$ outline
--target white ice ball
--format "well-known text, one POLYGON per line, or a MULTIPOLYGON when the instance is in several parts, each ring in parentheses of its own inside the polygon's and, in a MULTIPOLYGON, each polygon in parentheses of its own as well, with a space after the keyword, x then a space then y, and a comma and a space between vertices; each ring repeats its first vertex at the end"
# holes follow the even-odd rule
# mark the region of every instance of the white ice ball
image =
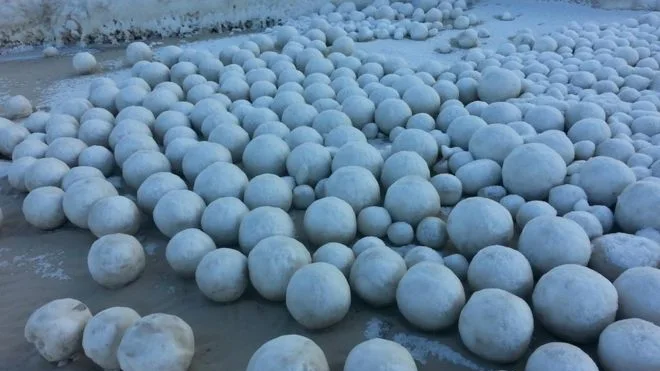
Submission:
POLYGON ((250 211, 241 218, 240 225, 238 232, 238 241, 242 251, 247 254, 263 239, 274 236, 280 236, 291 237, 295 236, 295 229, 294 224, 289 214, 281 209, 268 206, 262 206, 250 211))
POLYGON ((103 178, 93 177, 89 177, 80 180, 72 184, 65 192, 63 199, 63 209, 66 216, 73 224, 81 228, 88 228, 89 215, 93 205, 98 201, 104 198, 118 195, 116 188, 109 182, 103 178))
POLYGON ((536 273, 541 275, 560 265, 571 264, 586 266, 591 256, 592 249, 589 237, 581 226, 570 219, 548 215, 534 218, 525 225, 520 235, 518 243, 518 249, 527 259, 536 273))
POLYGON ((549 147, 543 144, 537 143, 528 143, 517 147, 505 158, 502 168, 502 179, 504 187, 511 193, 518 194, 527 200, 546 199, 551 188, 558 185, 563 184, 566 173, 566 164, 560 155, 549 147))
POLYGON ((483 74, 478 84, 477 91, 480 100, 489 103, 504 101, 512 98, 516 98, 520 95, 522 87, 521 80, 514 72, 503 68, 492 68, 483 74))
POLYGON ((90 74, 98 71, 100 67, 95 57, 91 53, 87 52, 79 52, 74 55, 73 60, 73 67, 76 73, 82 75, 90 74))
POLYGON ((119 345, 117 354, 119 363, 122 370, 127 371, 186 370, 190 367, 195 350, 195 343, 192 329, 187 323, 177 316, 160 313, 155 313, 137 320, 125 333, 119 345))
POLYGON ((83 348, 81 344, 84 328, 92 316, 88 307, 80 301, 68 298, 54 300, 40 307, 31 314, 26 323, 24 331, 24 335, 27 341, 35 346, 40 355, 49 362, 65 361, 83 348))
POLYGON ((246 173, 249 177, 253 177, 262 174, 268 173, 278 175, 285 175, 287 159, 290 152, 288 145, 280 138, 271 134, 266 134, 255 138, 246 145, 242 158, 244 168, 246 173))
POLYGON ((534 350, 528 359, 524 369, 527 371, 545 371, 550 369, 558 371, 598 371, 599 369, 590 356, 577 346, 568 343, 556 342, 551 342, 542 345, 534 350))
POLYGON ((498 245, 493 245, 480 250, 474 257, 470 263, 468 270, 468 281, 471 288, 475 291, 487 288, 498 288, 509 292, 520 297, 525 298, 532 291, 534 280, 532 268, 523 254, 511 248, 498 245))
POLYGON ((95 236, 100 237, 110 234, 120 233, 133 235, 140 229, 141 216, 140 212, 136 204, 129 198, 122 196, 110 196, 99 200, 94 203, 89 211, 88 222, 88 226, 90 230, 95 236))
POLYGON ((11 120, 27 117, 33 112, 33 107, 31 102, 25 97, 21 95, 17 95, 9 98, 4 104, 4 116, 11 120))
POLYGON ((126 51, 126 61, 129 65, 133 65, 140 61, 151 61, 153 57, 153 52, 150 46, 143 42, 132 42, 127 46, 126 51))
POLYGON ((319 262, 306 265, 296 271, 289 281, 286 291, 286 305, 289 312, 296 321, 308 329, 319 329, 328 327, 342 320, 348 312, 351 302, 351 292, 350 287, 345 277, 339 269, 328 263, 319 262), (309 293, 313 291, 315 295, 310 298, 309 293))
POLYGON ((349 244, 355 237, 357 230, 357 222, 355 213, 350 204, 339 198, 330 196, 315 201, 307 208, 304 218, 304 225, 305 231, 311 243, 319 246, 329 242, 336 242, 345 244, 349 244))
POLYGON ((260 295, 269 300, 276 301, 283 301, 286 297, 287 286, 295 271, 312 262, 311 255, 303 244, 291 237, 276 235, 261 239, 248 254, 248 268, 250 281, 260 295))
POLYGON ((625 271, 614 281, 614 285, 617 290, 619 303, 618 317, 623 318, 639 318, 653 323, 660 327, 660 311, 656 310, 660 307, 660 270, 653 267, 634 267, 625 271))
POLYGON ((396 289, 399 282, 406 272, 406 265, 404 259, 398 254, 386 246, 378 246, 366 250, 357 257, 351 269, 350 278, 351 288, 366 302, 375 307, 382 307, 393 304, 396 299, 396 289))
POLYGON ((180 276, 187 278, 194 277, 198 265, 206 254, 216 249, 214 241, 205 233, 198 229, 191 228, 180 231, 171 238, 166 247, 165 254, 166 259, 171 268, 180 276))
POLYGON ((69 170, 69 166, 60 160, 53 158, 44 158, 37 160, 25 170, 24 178, 25 188, 30 191, 40 187, 49 186, 59 187, 62 180, 69 170))
POLYGON ((168 237, 172 237, 177 233, 185 229, 192 228, 199 228, 202 216, 206 206, 204 200, 197 194, 186 189, 180 190, 172 190, 164 194, 158 201, 154 207, 153 214, 154 223, 161 233, 168 237))
POLYGON ((592 249, 591 258, 589 262, 589 266, 607 278, 612 281, 616 280, 621 274, 627 270, 635 267, 644 266, 656 267, 660 266, 660 244, 646 237, 623 233, 611 233, 602 236, 593 240, 591 245, 592 249))
POLYGON ((279 208, 285 211, 290 210, 293 200, 293 192, 289 185, 282 177, 271 174, 261 174, 251 179, 245 188, 243 200, 246 205, 251 209, 263 206, 270 206, 279 208))
POLYGON ((495 201, 480 197, 473 197, 462 200, 454 207, 449 215, 447 222, 447 231, 452 242, 461 253, 469 257, 474 256, 479 250, 492 245, 508 245, 514 234, 514 226, 512 217, 506 208, 495 201))
POLYGON ((250 211, 241 200, 233 197, 226 197, 217 199, 209 204, 204 211, 201 221, 202 230, 206 233, 220 246, 233 246, 238 244, 239 228, 243 217, 250 211))
POLYGON ((660 184, 656 182, 651 182, 647 180, 644 180, 634 183, 623 190, 620 194, 618 198, 615 210, 615 214, 616 222, 623 231, 633 233, 646 228, 652 228, 660 230, 660 223, 656 216, 657 207, 660 207, 660 184))
POLYGON ((628 185, 635 183, 636 178, 632 170, 624 163, 611 157, 601 156, 597 156, 586 161, 580 168, 578 181, 578 185, 584 190, 588 197, 588 201, 592 204, 604 205, 610 207, 617 203, 617 198, 628 185))
POLYGON ((243 293, 248 285, 248 260, 242 253, 236 250, 227 248, 220 248, 209 252, 201 259, 194 274, 198 286, 201 292, 208 298, 217 302, 227 303, 237 300, 243 293))
POLYGON ((385 196, 384 205, 392 217, 392 221, 403 221, 408 223, 415 227, 424 218, 430 216, 435 216, 439 213, 441 200, 439 195, 435 188, 429 181, 415 175, 409 175, 401 178, 394 182, 388 189, 385 196))
POLYGON ((459 319, 459 332, 462 342, 470 351, 487 360, 502 363, 508 363, 518 360, 528 349, 534 328, 534 319, 531 309, 524 300, 506 291, 495 288, 489 288, 475 292, 464 306, 459 319))
POLYGON ((51 186, 47 186, 37 188, 30 192, 24 199, 22 207, 22 211, 25 218, 28 223, 42 230, 51 230, 62 226, 66 221, 66 217, 63 210, 62 202, 64 195, 64 191, 59 188, 51 186))
POLYGON ((143 247, 135 237, 124 234, 110 234, 97 239, 90 248, 87 258, 87 262, 88 268, 93 279, 102 286, 112 289, 119 288, 132 282, 138 278, 143 272, 145 265, 145 255, 143 247))
POLYGON ((85 327, 82 339, 82 345, 85 355, 89 358, 97 365, 108 370, 119 369, 120 366, 117 357, 117 351, 122 338, 128 328, 142 317, 135 310, 125 307, 110 307, 98 313, 90 319, 85 327))
POLYGON ((436 262, 426 261, 417 264, 410 268, 400 281, 396 293, 397 305, 402 314, 409 322, 425 331, 437 331, 453 325, 457 321, 466 299, 464 290, 460 280, 454 274, 451 270, 436 262), (420 290, 424 291, 423 295, 420 290))
POLYGON ((660 327, 641 319, 633 318, 631 319, 626 319, 615 322, 608 326, 600 335, 598 343, 598 355, 601 366, 608 370, 627 370, 652 371, 657 369, 660 364, 660 327))
POLYGON ((404 347, 396 342, 379 338, 375 338, 363 342, 354 347, 348 354, 344 367, 344 371, 383 370, 390 369, 400 371, 417 371, 417 366, 410 352, 404 347))
POLYGON ((347 277, 349 276, 351 268, 355 259, 355 255, 352 249, 342 244, 334 242, 330 242, 322 246, 315 251, 312 257, 313 263, 322 262, 330 264, 336 267, 347 277))
POLYGON ((221 197, 230 197, 243 198, 244 193, 248 183, 248 178, 239 167, 229 162, 218 161, 209 165, 196 176, 193 188, 194 192, 203 198, 207 204, 221 197))
POLYGON ((618 307, 618 297, 615 287, 605 277, 590 269, 576 264, 566 264, 554 268, 539 279, 532 295, 532 302, 538 320, 553 334, 563 339, 577 343, 588 343, 594 341, 605 328, 614 321, 618 307))
POLYGON ((305 337, 298 335, 284 335, 270 340, 258 348, 251 357, 247 366, 246 371, 291 371, 302 369, 313 371, 329 371, 330 369, 328 362, 321 348, 311 340, 305 337))
POLYGON ((338 169, 330 176, 325 184, 326 196, 332 196, 343 200, 350 204, 356 214, 366 207, 373 206, 380 202, 380 187, 377 180, 369 170, 362 167, 354 166, 346 166, 338 169))
POLYGON ((170 163, 164 154, 160 152, 152 150, 139 150, 128 157, 122 166, 122 174, 125 181, 130 187, 137 190, 148 177, 154 174, 162 172, 171 172, 171 167, 170 163))
POLYGON ((169 172, 160 172, 151 175, 143 181, 137 191, 137 205, 149 214, 151 214, 160 198, 168 192, 172 190, 183 190, 188 188, 185 181, 178 176, 169 172))

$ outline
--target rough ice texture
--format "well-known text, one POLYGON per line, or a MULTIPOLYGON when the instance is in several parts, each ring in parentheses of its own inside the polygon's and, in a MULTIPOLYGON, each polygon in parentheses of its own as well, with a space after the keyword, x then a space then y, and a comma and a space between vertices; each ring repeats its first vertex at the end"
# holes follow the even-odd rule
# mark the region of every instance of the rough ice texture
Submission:
POLYGON ((324 4, 324 0, 301 1, 279 0, 200 0, 192 2, 167 0, 3 0, 0 9, 0 45, 37 44, 53 42, 58 44, 80 42, 95 43, 106 42, 118 42, 152 36, 162 37, 179 35, 201 30, 227 31, 236 28, 266 27, 267 21, 272 22, 287 17, 294 17, 314 11, 324 4))

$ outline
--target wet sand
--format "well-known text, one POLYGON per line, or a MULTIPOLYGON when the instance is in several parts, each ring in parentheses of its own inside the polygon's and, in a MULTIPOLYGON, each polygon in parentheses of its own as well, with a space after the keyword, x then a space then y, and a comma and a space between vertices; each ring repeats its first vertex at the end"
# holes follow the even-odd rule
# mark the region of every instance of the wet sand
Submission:
MULTIPOLYGON (((119 290, 106 290, 91 280, 86 264, 87 252, 94 239, 92 234, 69 225, 52 232, 43 232, 28 225, 22 216, 21 205, 24 197, 9 186, 6 176, 7 161, 0 164, 0 207, 4 214, 4 222, 0 230, 0 308, 3 314, 0 324, 0 369, 9 371, 20 370, 24 371, 56 369, 38 355, 37 351, 24 339, 23 330, 26 320, 35 309, 53 299, 69 297, 81 300, 95 313, 112 306, 129 306, 143 315, 160 312, 177 315, 190 324, 195 333, 196 351, 191 371, 220 370, 244 370, 253 352, 265 342, 277 336, 294 333, 310 337, 324 350, 333 371, 341 371, 348 352, 358 343, 375 336, 396 340, 407 346, 417 360, 420 371, 443 370, 522 370, 528 355, 538 346, 552 340, 538 325, 529 351, 518 363, 505 365, 490 364, 475 357, 461 344, 456 327, 439 333, 421 333, 407 324, 395 307, 374 311, 354 295, 352 308, 344 320, 329 329, 312 332, 305 330, 290 317, 284 304, 265 301, 251 288, 238 302, 225 305, 214 303, 204 298, 193 281, 177 278, 165 261, 164 252, 167 241, 148 220, 137 235, 148 253, 145 273, 137 281, 119 290)), ((7 60, 0 62, 0 75, 4 80, 4 88, 14 94, 22 94, 37 102, 44 100, 44 91, 61 80, 73 76, 70 55, 46 60, 42 58, 7 60)), ((98 369, 82 355, 76 361, 58 369, 64 371, 86 371, 98 369)), ((121 56, 123 51, 117 48, 108 48, 96 54, 100 62, 113 67, 113 60, 121 56)), ((593 356, 593 346, 586 350, 593 356)))

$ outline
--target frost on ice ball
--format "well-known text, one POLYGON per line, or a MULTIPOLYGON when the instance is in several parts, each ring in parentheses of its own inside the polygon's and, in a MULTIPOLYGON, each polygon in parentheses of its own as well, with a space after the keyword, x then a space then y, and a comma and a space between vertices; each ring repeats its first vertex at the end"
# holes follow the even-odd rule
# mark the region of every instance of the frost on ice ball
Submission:
POLYGON ((421 262, 410 268, 400 281, 396 293, 396 299, 398 307, 404 317, 414 325, 426 331, 436 331, 449 327, 457 321, 466 299, 464 290, 460 280, 456 277, 452 271, 441 264, 429 261, 421 262))
POLYGON ((197 285, 202 293, 208 298, 217 302, 231 302, 238 299, 243 293, 247 287, 248 283, 248 265, 247 258, 240 252, 236 250, 227 248, 222 248, 218 249, 214 249, 203 256, 194 273, 197 285))
POLYGON ((591 246, 593 250, 589 264, 590 267, 612 281, 616 280, 622 273, 631 268, 643 266, 658 267, 660 264, 660 244, 648 238, 624 233, 614 233, 604 235, 594 240, 591 246))
POLYGON ((271 340, 259 347, 249 360, 246 371, 272 371, 295 370, 302 369, 312 371, 329 371, 330 367, 323 351, 318 345, 308 338, 298 335, 284 335, 271 340))
POLYGON ((545 371, 550 369, 558 371, 598 371, 599 369, 590 356, 577 346, 568 343, 556 342, 552 342, 542 345, 533 351, 528 359, 524 369, 527 371, 545 371))
POLYGON ((93 177, 88 177, 75 182, 66 190, 63 199, 63 209, 66 216, 73 224, 81 228, 88 228, 89 215, 93 205, 98 201, 105 198, 118 195, 116 188, 109 182, 103 178, 93 177))
POLYGON ((319 246, 329 242, 337 242, 347 244, 351 242, 355 237, 357 229, 357 222, 355 214, 350 204, 337 197, 325 197, 314 202, 307 208, 304 218, 304 226, 306 234, 312 243, 319 246))
POLYGON ((386 246, 381 246, 368 249, 360 254, 355 261, 351 269, 350 278, 351 288, 365 301, 375 307, 383 307, 394 303, 396 299, 396 289, 399 282, 406 272, 406 265, 404 259, 398 254, 386 246))
POLYGON ((586 266, 591 256, 592 249, 589 237, 580 225, 569 219, 553 216, 539 216, 528 222, 522 230, 518 243, 518 249, 527 259, 536 273, 541 275, 560 265, 571 264, 586 266))
POLYGON ((660 327, 642 319, 632 318, 618 321, 613 323, 606 327, 600 335, 598 343, 598 355, 601 365, 608 370, 629 370, 652 371, 657 369, 660 364, 660 327))
POLYGON ((99 65, 95 57, 91 53, 87 52, 78 52, 73 58, 73 67, 77 74, 83 75, 90 74, 95 72, 99 69, 99 65))
POLYGON ((413 358, 409 351, 401 345, 393 341, 378 338, 374 338, 363 342, 354 347, 348 354, 344 367, 344 371, 383 370, 390 369, 400 371, 417 371, 417 367, 413 358))
POLYGON ((635 267, 625 271, 614 281, 614 285, 617 290, 619 298, 619 307, 618 316, 621 318, 639 318, 653 323, 657 326, 660 326, 660 311, 656 310, 660 307, 660 270, 653 267, 635 267))
POLYGON ((156 313, 144 317, 136 321, 126 331, 119 345, 117 356, 121 369, 125 371, 187 370, 191 364, 195 349, 195 343, 192 329, 187 323, 177 316, 160 313, 156 313))
POLYGON ((567 264, 554 268, 540 278, 533 292, 532 300, 537 318, 550 332, 559 337, 575 343, 588 343, 594 341, 605 327, 614 321, 618 307, 618 297, 615 287, 605 277, 590 269, 576 264, 567 264))
POLYGON ((342 320, 348 312, 351 302, 351 292, 350 287, 345 277, 340 270, 331 264, 321 262, 306 265, 295 272, 289 281, 286 291, 286 305, 289 312, 296 321, 309 329, 319 329, 328 327, 342 320), (308 294, 314 292, 313 297, 308 294))
POLYGON ((145 254, 142 246, 138 240, 132 236, 124 234, 110 234, 100 238, 93 243, 88 253, 87 262, 90 273, 93 279, 102 286, 113 289, 124 286, 137 279, 145 268, 145 254))
POLYGON ((91 312, 86 305, 76 299, 66 298, 54 300, 42 306, 30 315, 25 326, 24 333, 26 340, 35 346, 40 355, 50 362, 57 362, 66 360, 80 350, 84 328, 92 316, 91 312))
POLYGON ((447 231, 452 242, 461 253, 469 257, 474 256, 479 250, 492 245, 508 245, 514 234, 514 226, 512 216, 505 207, 492 200, 480 197, 472 197, 459 202, 450 213, 447 222, 447 231))
POLYGON ((169 237, 173 237, 177 233, 185 229, 192 228, 199 228, 202 216, 206 206, 204 200, 194 192, 185 189, 183 190, 172 190, 161 197, 154 208, 153 213, 154 222, 161 233, 169 237))
POLYGON ((89 358, 96 364, 104 369, 109 370, 119 369, 120 367, 117 357, 117 351, 122 338, 128 328, 142 317, 135 310, 125 307, 111 307, 100 312, 90 319, 84 330, 82 340, 82 345, 85 355, 89 358))
POLYGON ((88 221, 88 226, 90 230, 95 236, 99 237, 110 234, 120 233, 133 235, 140 229, 141 214, 136 204, 129 198, 122 196, 111 196, 99 200, 93 204, 89 212, 88 221))
POLYGON ((468 281, 471 288, 475 291, 487 288, 498 288, 509 292, 520 297, 524 298, 531 293, 534 282, 532 269, 525 256, 516 250, 503 246, 497 245, 493 245, 480 250, 474 257, 470 263, 468 270, 468 281))
POLYGON ((304 245, 291 237, 283 236, 272 236, 263 239, 257 243, 255 247, 249 252, 248 259, 248 265, 250 280, 252 284, 260 295, 269 300, 276 301, 284 301, 288 283, 295 272, 312 261, 310 254, 304 245))
POLYGON ((274 236, 279 236, 294 237, 295 233, 294 223, 289 214, 281 209, 268 206, 263 206, 250 211, 241 217, 238 233, 238 241, 242 251, 247 254, 263 239, 274 236))
POLYGON ((537 143, 528 143, 517 147, 505 158, 502 168, 502 178, 504 187, 511 193, 517 194, 528 200, 546 199, 550 189, 558 185, 563 184, 566 173, 566 164, 560 155, 549 147, 543 144, 537 143))
POLYGON ((470 351, 485 359, 496 362, 507 363, 517 360, 526 352, 530 343, 534 327, 534 318, 531 310, 524 300, 506 291, 495 288, 489 288, 475 292, 464 306, 459 319, 459 333, 462 341, 470 351))
POLYGON ((191 228, 180 231, 171 238, 166 247, 165 256, 168 263, 173 270, 180 276, 188 278, 193 277, 196 269, 199 263, 206 254, 217 249, 214 241, 206 234, 198 229, 191 228))
POLYGON ((28 194, 23 202, 22 211, 25 218, 28 223, 42 230, 51 230, 62 226, 66 221, 66 217, 63 210, 62 203, 64 192, 60 188, 49 186, 34 189, 28 194))
POLYGON ((33 111, 33 107, 31 102, 25 97, 21 95, 17 95, 9 98, 4 104, 4 116, 11 120, 13 120, 29 116, 33 111))

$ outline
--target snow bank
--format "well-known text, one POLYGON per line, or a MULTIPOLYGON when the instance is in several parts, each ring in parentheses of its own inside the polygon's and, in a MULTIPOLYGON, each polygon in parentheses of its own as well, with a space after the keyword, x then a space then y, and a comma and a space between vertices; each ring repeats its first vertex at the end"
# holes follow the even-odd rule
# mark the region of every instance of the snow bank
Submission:
POLYGON ((660 0, 552 0, 555 1, 573 3, 588 5, 597 8, 612 10, 639 10, 656 11, 660 10, 660 0))
POLYGON ((293 17, 312 12, 326 2, 325 0, 197 0, 192 2, 175 0, 3 0, 0 9, 0 45, 55 43, 59 44, 76 42, 99 43, 117 42, 152 36, 173 36, 200 30, 209 31, 213 30, 224 31, 234 28, 251 28, 262 27, 279 19, 293 17))

